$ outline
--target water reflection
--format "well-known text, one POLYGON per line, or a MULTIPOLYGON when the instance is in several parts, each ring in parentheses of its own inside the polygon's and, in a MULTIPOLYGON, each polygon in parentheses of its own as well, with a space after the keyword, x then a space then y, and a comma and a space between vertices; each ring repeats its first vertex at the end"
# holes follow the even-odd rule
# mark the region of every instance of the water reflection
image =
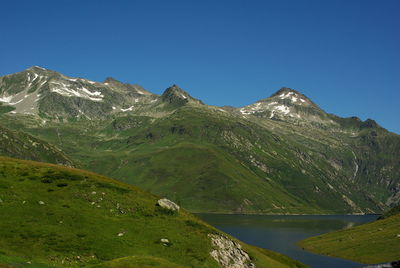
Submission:
POLYGON ((359 267, 363 266, 357 263, 340 259, 328 257, 307 252, 295 245, 296 242, 309 237, 336 230, 353 227, 357 225, 375 220, 378 216, 370 215, 313 215, 285 216, 281 215, 277 216, 265 215, 232 215, 210 214, 196 214, 201 218, 209 223, 247 243, 273 250, 282 253, 309 265, 316 268, 321 267, 327 268, 334 267, 359 267))

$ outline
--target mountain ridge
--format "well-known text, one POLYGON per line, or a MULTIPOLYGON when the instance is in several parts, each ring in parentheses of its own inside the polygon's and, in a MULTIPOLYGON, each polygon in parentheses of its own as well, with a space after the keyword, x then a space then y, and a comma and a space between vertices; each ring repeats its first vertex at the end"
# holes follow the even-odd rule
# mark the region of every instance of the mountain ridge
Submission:
MULTIPOLYGON (((20 72, 6 75, 0 78, 0 103, 3 106, 7 105, 14 109, 9 113, 21 113, 37 115, 42 118, 47 113, 30 106, 24 108, 22 104, 33 100, 29 93, 33 93, 40 90, 43 86, 49 83, 54 77, 68 81, 101 86, 98 88, 90 88, 90 90, 81 85, 81 91, 71 90, 66 89, 64 84, 59 82, 51 82, 57 84, 54 88, 43 88, 62 96, 83 98, 81 105, 88 100, 95 102, 102 102, 104 97, 103 95, 104 87, 109 88, 113 91, 118 93, 122 93, 130 97, 123 105, 99 105, 104 107, 96 108, 97 113, 95 117, 108 115, 117 112, 134 112, 143 111, 142 96, 151 97, 144 102, 145 110, 153 109, 155 105, 150 105, 156 102, 162 101, 176 107, 188 104, 196 104, 210 106, 195 98, 175 84, 165 89, 163 93, 159 95, 147 91, 139 85, 135 84, 130 84, 121 82, 111 77, 107 77, 103 82, 97 82, 81 78, 77 78, 66 76, 55 71, 37 66, 32 66, 20 72), (17 94, 11 95, 6 95, 15 92, 16 88, 14 87, 7 89, 3 80, 12 76, 19 76, 22 74, 27 74, 26 81, 20 81, 20 85, 24 85, 27 90, 26 94, 21 96, 17 94), (47 75, 47 81, 40 81, 47 75), (142 106, 139 110, 134 106, 142 106)), ((278 120, 301 121, 302 117, 306 116, 308 121, 318 124, 334 125, 336 116, 329 114, 324 111, 310 99, 299 91, 286 87, 282 87, 268 97, 260 99, 254 103, 242 107, 222 106, 213 106, 225 111, 238 111, 243 115, 252 115, 260 117, 278 120)), ((72 107, 70 112, 62 113, 68 117, 80 117, 80 114, 86 114, 82 110, 72 107)), ((119 104, 125 98, 120 95, 111 94, 111 97, 116 98, 119 104)), ((37 93, 33 102, 41 102, 40 93, 37 93)), ((58 97, 52 96, 52 101, 60 101, 58 97)), ((19 87, 18 93, 22 93, 24 87, 19 87)), ((43 109, 53 109, 44 105, 43 109)), ((58 117, 53 114, 49 119, 58 117)), ((80 85, 74 85, 79 88, 80 85)))

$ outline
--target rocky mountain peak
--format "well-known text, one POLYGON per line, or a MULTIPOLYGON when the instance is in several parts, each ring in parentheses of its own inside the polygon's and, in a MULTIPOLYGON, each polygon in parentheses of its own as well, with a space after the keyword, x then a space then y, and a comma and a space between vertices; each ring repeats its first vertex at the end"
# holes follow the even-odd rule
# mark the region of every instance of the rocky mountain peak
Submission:
POLYGON ((123 84, 123 83, 117 80, 112 77, 107 77, 104 81, 103 83, 106 84, 123 84))
POLYGON ((239 111, 244 115, 254 115, 258 117, 265 117, 276 120, 291 121, 313 122, 320 124, 321 122, 326 123, 330 121, 325 112, 323 111, 307 97, 298 91, 287 87, 283 87, 267 98, 260 100, 253 104, 243 107, 239 111))
POLYGON ((264 101, 277 100, 285 100, 286 104, 289 104, 305 106, 312 105, 312 101, 305 96, 301 93, 293 89, 285 87, 282 87, 282 88, 272 95, 270 98, 264 99, 264 101))
POLYGON ((32 66, 26 69, 28 71, 37 72, 41 72, 46 71, 48 70, 44 68, 39 66, 32 66))
POLYGON ((175 84, 166 89, 162 95, 161 97, 164 102, 175 105, 183 105, 190 102, 190 103, 194 103, 203 104, 200 100, 196 99, 191 96, 185 91, 175 84))
POLYGON ((376 128, 381 127, 375 122, 377 121, 368 118, 368 119, 363 122, 361 126, 361 128, 376 128))

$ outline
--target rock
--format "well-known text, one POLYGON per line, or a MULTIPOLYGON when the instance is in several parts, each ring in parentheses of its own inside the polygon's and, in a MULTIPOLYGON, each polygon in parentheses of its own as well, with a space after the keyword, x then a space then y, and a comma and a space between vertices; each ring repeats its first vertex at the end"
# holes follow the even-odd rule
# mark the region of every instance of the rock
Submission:
POLYGON ((37 202, 41 205, 44 205, 46 203, 42 201, 37 202))
POLYGON ((363 268, 396 268, 400 267, 400 259, 399 261, 395 261, 388 263, 372 265, 368 266, 364 266, 363 268))
POLYGON ((168 239, 164 238, 160 239, 161 243, 165 246, 167 246, 167 247, 171 245, 171 244, 168 239))
POLYGON ((179 211, 180 207, 176 204, 173 202, 165 198, 161 199, 160 198, 157 202, 157 204, 163 208, 174 211, 179 211))
POLYGON ((118 233, 118 237, 120 237, 124 235, 124 233, 122 232, 120 233, 118 233))
POLYGON ((208 237, 210 237, 212 245, 215 249, 209 253, 223 268, 255 268, 255 265, 251 261, 249 255, 245 251, 241 249, 241 245, 235 242, 224 236, 215 234, 209 234, 208 237))

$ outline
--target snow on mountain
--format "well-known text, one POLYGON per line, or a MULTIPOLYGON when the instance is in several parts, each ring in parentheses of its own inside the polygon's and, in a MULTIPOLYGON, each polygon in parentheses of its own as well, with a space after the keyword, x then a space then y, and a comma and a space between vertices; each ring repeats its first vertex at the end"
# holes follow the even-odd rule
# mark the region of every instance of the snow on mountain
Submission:
POLYGON ((36 66, 33 66, 21 72, 0 77, 0 104, 14 107, 13 113, 32 114, 46 114, 52 117, 56 116, 77 117, 83 116, 87 118, 99 117, 114 112, 121 112, 134 111, 135 108, 140 109, 141 104, 152 103, 157 96, 145 90, 141 87, 137 85, 124 84, 114 79, 109 78, 103 83, 92 81, 86 79, 69 77, 59 73, 36 66))

